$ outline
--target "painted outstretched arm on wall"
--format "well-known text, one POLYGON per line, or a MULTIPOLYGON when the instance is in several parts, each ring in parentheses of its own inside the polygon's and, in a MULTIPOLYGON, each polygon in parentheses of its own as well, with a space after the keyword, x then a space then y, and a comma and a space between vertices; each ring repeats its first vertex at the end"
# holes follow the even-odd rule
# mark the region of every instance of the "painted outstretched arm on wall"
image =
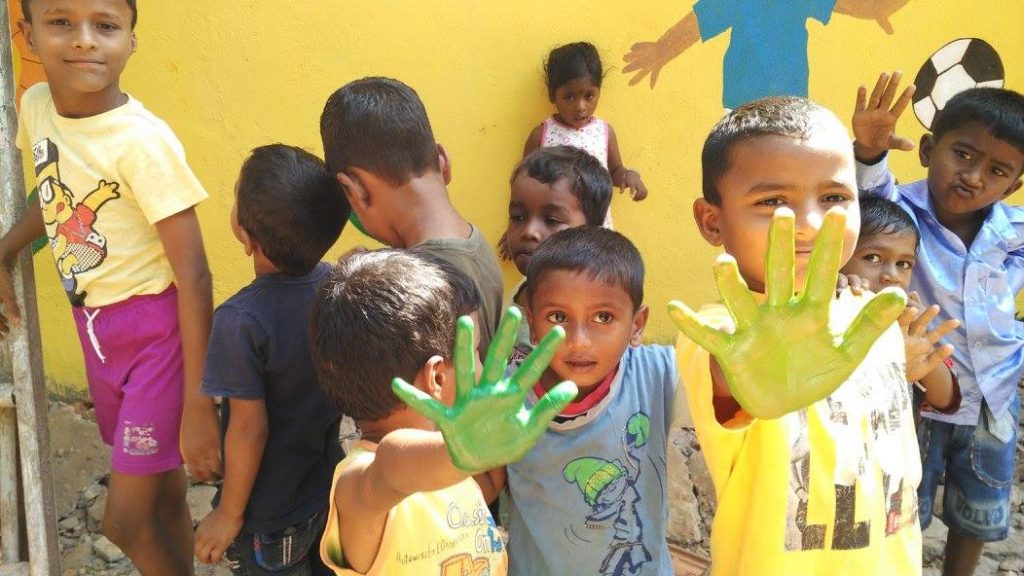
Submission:
POLYGON ((894 34, 894 29, 888 18, 903 7, 910 0, 837 0, 833 12, 845 14, 856 18, 874 20, 888 34, 894 34))
POLYGON ((846 216, 844 209, 830 209, 816 239, 808 266, 805 291, 795 296, 794 213, 785 207, 776 210, 769 234, 766 274, 766 303, 758 304, 739 273, 736 260, 728 255, 720 256, 713 269, 720 294, 735 322, 735 332, 729 333, 709 326, 690 308, 677 300, 669 304, 670 315, 679 329, 694 342, 709 351, 717 362, 721 372, 720 376, 712 370, 712 378, 720 377, 742 409, 756 418, 771 419, 802 408, 827 397, 845 381, 864 358, 878 337, 893 324, 905 308, 906 296, 898 287, 883 290, 862 308, 854 320, 842 334, 836 334, 829 326, 830 309, 842 257, 846 216))
POLYGON ((909 85, 896 97, 902 77, 900 70, 892 73, 881 73, 868 98, 866 86, 859 85, 852 122, 855 140, 854 145, 855 156, 858 161, 867 164, 876 164, 888 150, 897 150, 910 151, 914 149, 915 143, 908 138, 897 135, 895 131, 898 120, 910 103, 915 90, 915 85, 909 85))
POLYGON ((625 74, 635 73, 628 83, 632 86, 642 81, 646 76, 650 76, 650 87, 654 88, 662 67, 682 53, 700 39, 700 32, 696 15, 692 10, 679 22, 670 28, 655 42, 640 42, 633 45, 628 53, 623 58, 626 64, 621 71, 625 74))

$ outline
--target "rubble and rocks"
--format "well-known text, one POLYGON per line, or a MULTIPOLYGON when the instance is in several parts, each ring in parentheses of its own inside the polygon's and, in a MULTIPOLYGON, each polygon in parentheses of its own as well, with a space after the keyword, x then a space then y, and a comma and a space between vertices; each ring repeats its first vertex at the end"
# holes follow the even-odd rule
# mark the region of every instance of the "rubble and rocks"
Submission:
MULTIPOLYGON (((137 574, 130 561, 99 532, 107 497, 109 450, 100 440, 90 413, 80 405, 74 406, 54 401, 50 410, 51 444, 53 451, 54 480, 58 506, 63 576, 88 576, 97 575, 128 576, 137 574)), ((710 529, 716 503, 713 486, 702 452, 692 428, 683 428, 672 432, 668 457, 669 483, 669 513, 668 536, 679 576, 696 576, 709 561, 710 529)), ((1024 477, 1024 427, 1022 427, 1012 504, 1013 516, 1010 540, 986 545, 976 576, 1024 576, 1024 495, 1019 484, 1024 477)), ((924 576, 940 576, 946 529, 937 518, 924 534, 924 576)), ((194 522, 202 518, 211 510, 209 503, 215 489, 211 486, 199 484, 189 487, 188 502, 194 522)), ((211 566, 196 564, 196 576, 228 576, 230 572, 225 565, 211 566)))

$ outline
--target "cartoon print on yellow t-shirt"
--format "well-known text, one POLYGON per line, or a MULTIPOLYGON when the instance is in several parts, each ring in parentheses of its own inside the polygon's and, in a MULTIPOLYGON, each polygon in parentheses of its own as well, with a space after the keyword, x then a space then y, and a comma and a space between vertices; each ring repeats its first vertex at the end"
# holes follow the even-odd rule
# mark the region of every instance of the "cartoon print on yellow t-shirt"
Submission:
POLYGON ((76 203, 74 192, 61 181, 59 169, 59 153, 55 144, 46 138, 33 146, 33 157, 44 221, 63 286, 73 306, 83 306, 86 293, 77 293, 77 275, 98 267, 107 256, 106 237, 94 227, 99 209, 109 201, 120 197, 117 183, 100 179, 95 188, 76 203))

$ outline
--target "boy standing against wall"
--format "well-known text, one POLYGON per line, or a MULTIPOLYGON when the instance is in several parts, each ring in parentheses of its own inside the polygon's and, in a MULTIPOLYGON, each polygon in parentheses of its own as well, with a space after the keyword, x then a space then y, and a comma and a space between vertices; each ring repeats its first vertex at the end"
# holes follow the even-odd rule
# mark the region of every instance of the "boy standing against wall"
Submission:
POLYGON ((389 246, 397 248, 418 248, 450 262, 474 281, 481 296, 481 349, 486 351, 497 326, 502 306, 503 280, 495 255, 479 230, 460 215, 450 201, 446 187, 451 179, 451 164, 445 149, 435 141, 425 108, 415 91, 399 81, 386 78, 365 78, 345 84, 328 99, 321 117, 321 132, 327 166, 341 184, 353 213, 361 222, 370 236, 389 246))
MULTIPOLYGON (((135 48, 136 0, 21 0, 25 19, 18 24, 31 50, 38 56, 49 81, 32 87, 23 95, 19 127, 19 148, 32 150, 40 201, 0 240, 0 301, 8 318, 20 318, 7 268, 22 249, 45 232, 64 289, 71 303, 101 437, 112 449, 109 494, 102 524, 104 534, 127 554, 142 574, 191 574, 193 537, 185 495, 187 486, 179 443, 179 433, 190 470, 205 480, 220 473, 213 403, 198 393, 210 324, 212 304, 211 280, 195 208, 207 195, 186 163, 182 146, 168 126, 120 88, 120 76, 135 48)), ((75 338, 65 334, 65 345, 75 338)))
POLYGON ((242 166, 231 216, 231 229, 252 260, 257 279, 216 308, 202 388, 204 395, 223 397, 222 412, 225 476, 214 500, 214 507, 196 530, 196 557, 203 562, 217 563, 223 554, 235 575, 307 575, 320 564, 314 547, 325 524, 331 474, 342 453, 338 439, 340 416, 318 383, 309 345, 309 316, 318 285, 327 277, 330 266, 319 261, 337 239, 348 216, 337 182, 318 158, 298 148, 277 144, 256 148, 242 166))
POLYGON ((949 528, 944 567, 946 576, 973 574, 984 543, 1006 539, 1010 522, 1010 501, 1020 404, 1018 388, 1024 363, 1024 330, 1015 317, 1014 297, 1024 286, 1024 210, 1003 201, 1021 187, 1024 168, 1024 95, 1006 89, 974 88, 953 96, 936 118, 931 132, 920 139, 920 162, 928 171, 926 179, 897 187, 885 160, 888 149, 912 150, 914 143, 895 135, 896 122, 913 95, 913 86, 896 98, 900 75, 881 75, 869 99, 863 86, 859 91, 853 122, 859 186, 866 194, 883 196, 900 204, 919 226, 921 237, 911 288, 920 293, 923 300, 941 306, 940 319, 957 319, 961 326, 946 337, 954 347, 953 357, 962 392, 962 405, 955 414, 925 413, 919 434, 924 472, 919 494, 923 527, 930 525, 937 485, 945 477, 943 521, 949 528))

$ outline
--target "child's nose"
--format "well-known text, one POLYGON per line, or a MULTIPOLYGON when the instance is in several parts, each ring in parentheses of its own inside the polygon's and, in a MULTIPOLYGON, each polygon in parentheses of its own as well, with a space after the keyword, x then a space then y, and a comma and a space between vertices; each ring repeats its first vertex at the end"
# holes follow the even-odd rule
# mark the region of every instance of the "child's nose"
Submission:
POLYGON ((803 209, 796 212, 794 225, 795 229, 795 235, 798 240, 802 240, 809 241, 815 238, 823 223, 825 212, 816 206, 803 209))
POLYGON ((582 323, 578 323, 567 326, 566 335, 566 345, 572 350, 579 350, 588 349, 591 344, 588 333, 585 327, 582 323))
POLYGON ((87 50, 95 48, 96 42, 94 34, 90 26, 81 26, 77 27, 73 42, 75 47, 80 49, 87 50))

